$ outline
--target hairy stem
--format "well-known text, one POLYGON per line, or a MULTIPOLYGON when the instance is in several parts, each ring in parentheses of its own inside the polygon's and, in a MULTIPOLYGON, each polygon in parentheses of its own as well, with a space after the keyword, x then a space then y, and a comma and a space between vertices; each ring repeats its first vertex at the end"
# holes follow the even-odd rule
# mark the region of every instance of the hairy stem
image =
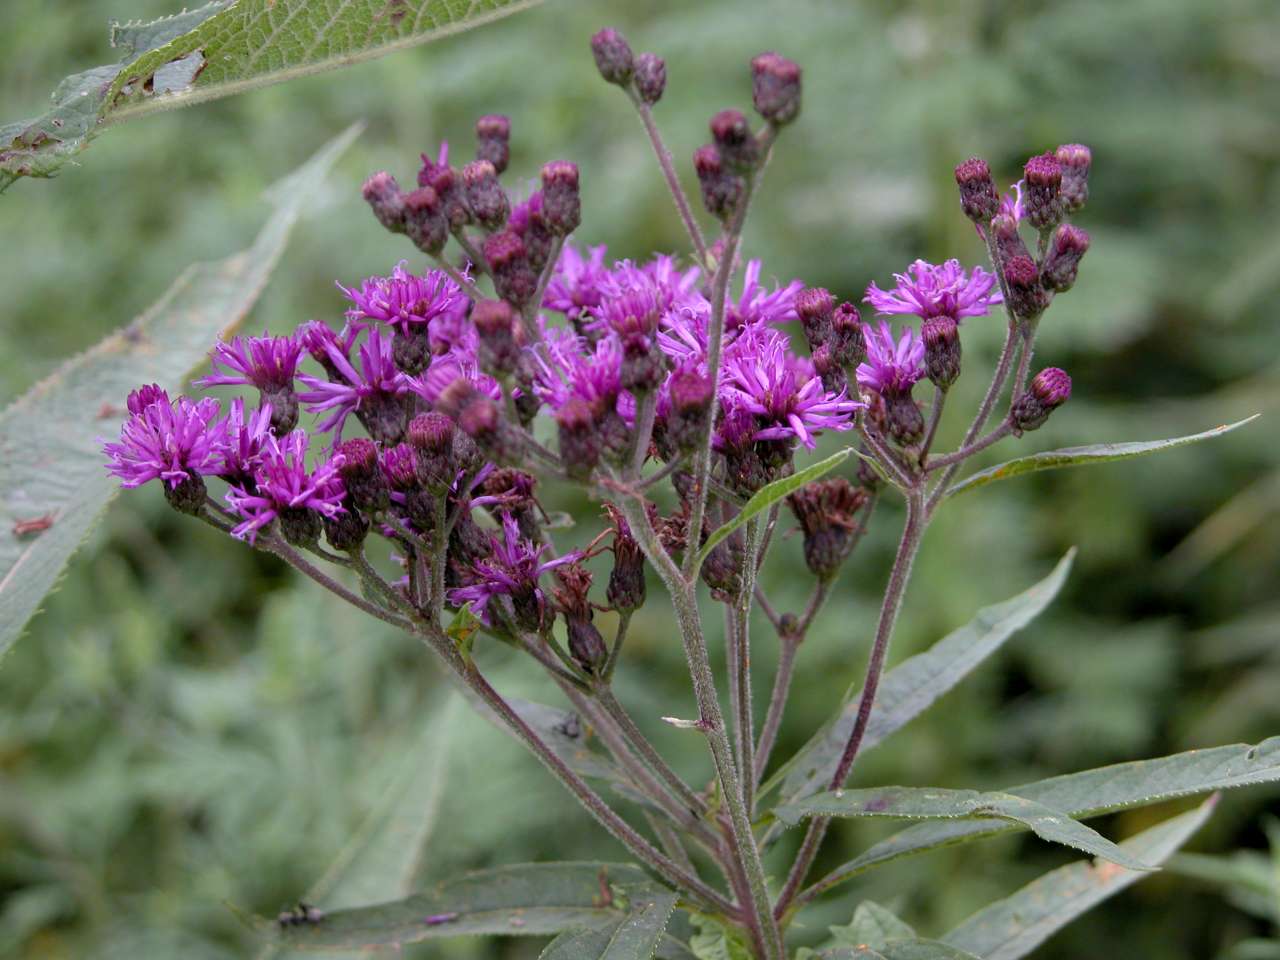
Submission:
POLYGON ((667 148, 654 120, 650 106, 640 99, 633 89, 628 87, 627 92, 641 120, 679 214, 698 258, 699 265, 706 269, 709 262, 707 246, 701 230, 695 218, 686 194, 679 181, 670 152, 667 148))
POLYGON ((925 461, 935 439, 941 420, 948 393, 946 389, 937 386, 934 391, 930 415, 924 439, 921 446, 920 458, 922 463, 925 461))
POLYGON ((782 721, 793 675, 800 639, 793 635, 781 635, 779 657, 769 703, 756 750, 753 775, 757 785, 762 782, 782 721))
POLYGON ((997 427, 981 438, 958 450, 930 461, 926 467, 926 473, 962 462, 977 453, 992 445, 1011 433, 1013 425, 1007 418, 997 427))
POLYGON ((742 584, 735 602, 736 610, 731 622, 734 628, 733 636, 728 639, 736 651, 737 685, 737 702, 734 706, 736 735, 740 752, 739 768, 743 803, 750 816, 754 813, 755 775, 755 740, 751 682, 750 617, 756 577, 758 548, 760 543, 760 523, 758 518, 753 518, 744 526, 743 547, 742 584))

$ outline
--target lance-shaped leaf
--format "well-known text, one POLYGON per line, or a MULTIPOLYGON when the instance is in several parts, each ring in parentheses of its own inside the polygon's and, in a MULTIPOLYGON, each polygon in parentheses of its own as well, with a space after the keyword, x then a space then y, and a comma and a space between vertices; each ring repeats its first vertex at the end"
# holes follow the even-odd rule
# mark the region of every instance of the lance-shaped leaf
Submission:
POLYGON ((997 818, 1015 822, 1031 830, 1044 840, 1069 846, 1135 870, 1153 869, 1148 865, 1125 854, 1122 849, 1093 830, 1059 811, 1040 803, 1007 793, 892 786, 888 787, 828 792, 775 808, 774 813, 785 823, 794 824, 807 817, 880 817, 914 819, 968 820, 997 818))
POLYGON ((661 889, 634 895, 629 900, 627 914, 618 921, 599 928, 567 932, 556 938, 540 955, 540 960, 652 960, 663 938, 663 934, 677 900, 677 894, 661 889))
POLYGON ((53 107, 41 117, 0 126, 0 191, 20 176, 51 177, 99 131, 110 124, 162 110, 197 103, 369 59, 468 29, 532 5, 537 0, 370 0, 319 3, 314 0, 215 0, 196 9, 149 23, 136 23, 113 27, 111 44, 124 52, 121 61, 68 77, 53 92, 53 107))
POLYGON ((920 939, 890 941, 881 945, 839 946, 815 952, 799 954, 797 960, 981 960, 973 955, 943 942, 920 939))
POLYGON ((264 923, 262 928, 283 945, 296 950, 364 949, 395 946, 430 939, 475 935, 552 935, 574 930, 595 929, 615 923, 628 915, 630 903, 643 898, 657 898, 662 891, 638 866, 589 862, 564 862, 515 865, 471 873, 400 901, 329 913, 318 923, 281 928, 264 923))
POLYGON ((859 903, 850 924, 843 926, 831 926, 832 943, 845 946, 878 948, 892 941, 917 938, 915 930, 886 908, 870 900, 859 903))
MULTIPOLYGON (((1054 870, 971 917, 942 938, 947 943, 990 960, 1014 960, 1027 955, 1061 927, 1099 903, 1147 875, 1110 863, 1090 864, 1080 862, 1054 870)), ((1216 802, 1216 795, 1194 810, 1166 821, 1125 841, 1120 845, 1129 855, 1154 864, 1160 864, 1191 837, 1208 818, 1216 802)))
POLYGON ((328 169, 359 131, 353 127, 321 149, 313 158, 268 193, 275 210, 251 247, 220 261, 193 265, 178 278, 162 299, 123 330, 67 363, 0 413, 0 657, 11 646, 117 489, 117 482, 107 475, 99 439, 117 434, 127 393, 141 384, 155 382, 172 391, 184 387, 189 373, 206 357, 216 339, 237 328, 260 295, 301 212, 311 204, 328 169))
MULTIPOLYGON (((1048 577, 1012 599, 981 609, 969 623, 940 640, 928 650, 904 661, 883 676, 861 748, 867 751, 913 719, 954 686, 1017 631, 1026 626, 1048 606, 1066 580, 1075 555, 1074 548, 1065 555, 1048 577)), ((781 802, 789 803, 825 788, 835 770, 856 718, 860 691, 849 695, 836 721, 822 729, 764 785, 762 793, 782 784, 781 802)))
POLYGON ((1018 458, 980 471, 959 482, 946 493, 947 497, 979 488, 993 482, 1034 472, 1074 466, 1095 464, 1137 457, 1202 441, 1223 435, 1251 422, 1260 415, 1255 415, 1240 421, 1216 427, 1193 435, 1153 441, 1106 443, 1059 449, 1018 458))
POLYGON ((697 565, 701 565, 713 548, 749 520, 807 484, 821 477, 843 462, 852 453, 852 448, 846 448, 791 475, 771 482, 752 495, 735 517, 715 530, 708 536, 697 557, 697 565))
MULTIPOLYGON (((1156 759, 1124 763, 1008 788, 1006 792, 1038 802, 1080 819, 1191 795, 1280 780, 1280 737, 1273 737, 1253 746, 1242 744, 1186 752, 1156 759)), ((829 889, 864 872, 898 858, 1018 830, 1020 826, 1009 821, 982 820, 920 823, 884 839, 817 882, 812 889, 815 894, 829 889)))

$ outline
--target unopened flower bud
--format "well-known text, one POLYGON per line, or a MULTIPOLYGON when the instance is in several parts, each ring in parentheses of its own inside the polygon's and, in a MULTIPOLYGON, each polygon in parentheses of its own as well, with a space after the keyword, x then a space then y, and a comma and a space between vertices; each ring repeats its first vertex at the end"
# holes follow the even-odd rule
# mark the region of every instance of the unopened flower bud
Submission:
POLYGON ((521 238, 531 267, 535 272, 540 271, 546 263, 556 236, 543 214, 543 195, 540 190, 534 192, 525 202, 518 205, 513 209, 508 221, 508 229, 521 238))
POLYGON ((955 179, 959 188, 962 211, 967 218, 982 226, 986 226, 999 211, 999 195, 986 161, 980 158, 974 157, 963 162, 955 168, 955 179))
POLYGON ((416 452, 416 474, 419 481, 436 495, 442 494, 451 487, 460 466, 454 452, 455 425, 450 417, 436 410, 416 416, 410 423, 407 432, 407 440, 416 452))
POLYGON ((321 514, 311 509, 302 507, 280 509, 277 514, 281 534, 287 543, 296 547, 311 547, 317 543, 322 532, 321 514))
POLYGON ((847 370, 863 362, 867 355, 867 345, 858 310, 852 303, 844 302, 839 305, 832 314, 831 331, 829 342, 831 359, 835 363, 843 367, 847 370))
POLYGON ((655 338, 641 332, 634 331, 620 333, 623 351, 623 359, 620 372, 620 381, 623 389, 640 393, 649 391, 660 383, 666 372, 666 360, 655 338))
POLYGON ((693 365, 679 367, 671 376, 669 384, 670 408, 666 427, 667 439, 681 452, 689 452, 697 448, 705 434, 712 398, 711 381, 693 365))
POLYGON ((924 418, 919 406, 912 397, 909 390, 894 392, 884 395, 886 424, 890 436, 900 445, 907 446, 917 443, 922 439, 925 427, 924 418))
POLYGON ((695 170, 699 181, 704 206, 708 212, 723 222, 731 219, 741 198, 745 185, 743 179, 726 170, 719 151, 713 144, 707 144, 697 149, 693 156, 695 170))
POLYGON ((753 102, 757 112, 775 126, 781 126, 791 122, 799 114, 801 103, 801 69, 796 63, 773 52, 765 52, 755 57, 751 63, 753 78, 753 102))
POLYGON ((1053 154, 1046 153, 1029 159, 1024 168, 1024 203, 1027 221, 1038 230, 1050 229, 1062 221, 1063 206, 1059 198, 1062 176, 1061 166, 1053 154))
POLYGON ((518 307, 523 307, 536 293, 538 277, 528 258, 525 245, 519 235, 509 229, 491 235, 484 241, 483 252, 491 272, 495 287, 500 296, 518 307))
POLYGON ((606 503, 606 508, 614 524, 614 539, 613 544, 614 564, 611 572, 606 595, 611 607, 620 612, 628 612, 640 608, 645 602, 646 591, 643 554, 626 521, 616 507, 606 503))
POLYGON ((395 332, 392 341, 392 349, 393 361, 398 369, 410 376, 418 376, 428 368, 433 357, 429 332, 426 324, 420 324, 395 332))
POLYGON ((569 476, 577 480, 586 480, 599 462, 601 451, 600 441, 596 434, 595 419, 589 404, 579 397, 571 397, 555 415, 558 426, 559 450, 569 476))
POLYGON ((496 230, 505 223, 510 211, 509 200, 497 177, 496 168, 488 160, 478 160, 465 165, 462 173, 466 194, 467 203, 476 221, 487 230, 496 230))
POLYGON ((579 170, 576 164, 568 161, 553 161, 544 165, 541 173, 542 187, 542 215, 552 232, 558 236, 566 236, 578 227, 581 221, 581 203, 579 189, 579 170))
POLYGON ((742 587, 742 550, 732 536, 715 545, 704 560, 700 570, 701 579, 707 584, 714 599, 723 602, 733 602, 740 594, 742 587))
POLYGON ((836 393, 847 392, 849 388, 849 381, 845 367, 835 362, 832 356, 831 344, 827 343, 820 346, 813 350, 811 358, 815 371, 820 378, 824 389, 829 393, 836 393))
POLYGON ((666 81, 666 65, 664 59, 655 54, 646 52, 639 55, 635 61, 635 88, 642 101, 651 106, 660 100, 664 92, 666 81))
POLYGON ((1013 217, 1006 214, 999 214, 992 219, 990 228, 995 243, 1000 264, 1006 264, 1016 257, 1029 257, 1030 253, 1018 230, 1018 223, 1013 217))
POLYGON ((787 498, 788 504, 800 525, 804 535, 804 557, 809 570, 822 581, 831 581, 847 555, 851 538, 857 527, 854 516, 869 497, 865 491, 854 488, 846 479, 838 477, 809 484, 787 498))
POLYGON ((274 385, 259 392, 260 404, 269 405, 271 410, 271 431, 278 437, 284 437, 296 427, 299 419, 299 403, 292 382, 278 386, 274 385))
POLYGON ((1076 280, 1079 263, 1089 246, 1090 240, 1089 235, 1083 230, 1071 224, 1062 224, 1055 233, 1041 271, 1041 282, 1047 288, 1056 292, 1064 292, 1072 288, 1076 280))
POLYGON ((366 438, 354 438, 337 444, 336 453, 342 457, 339 473, 351 503, 362 512, 372 514, 386 508, 389 502, 387 479, 379 464, 378 448, 374 442, 366 438))
POLYGON ((489 162, 499 176, 505 171, 509 162, 510 120, 504 115, 487 115, 479 118, 476 123, 477 146, 476 159, 489 162))
POLYGON ((602 670, 608 658, 608 649, 599 631, 589 618, 566 614, 565 619, 569 652, 575 663, 587 674, 596 675, 602 670))
POLYGON ((921 333, 925 348, 925 368, 929 380, 942 390, 949 389, 959 376, 961 365, 961 347, 956 319, 945 315, 932 318, 924 322, 921 333))
POLYGON ((1088 147, 1080 144, 1068 144, 1057 147, 1055 156, 1061 168, 1061 180, 1060 197, 1065 211, 1069 214, 1076 212, 1084 206, 1088 198, 1088 177, 1091 165, 1091 152, 1088 147))
POLYGON ((346 552, 358 550, 366 538, 370 528, 369 520, 348 503, 343 511, 331 516, 322 516, 322 524, 326 540, 334 549, 346 552))
POLYGON ((383 227, 394 233, 405 233, 404 210, 404 197, 395 178, 386 171, 379 171, 370 176, 365 182, 362 188, 362 195, 383 227))
POLYGON ((207 494, 207 488, 201 476, 193 471, 188 470, 187 475, 174 486, 165 481, 162 485, 166 499, 170 506, 180 513, 194 516, 198 515, 204 510, 207 494))
POLYGON ((1011 416, 1015 430, 1023 432, 1037 429, 1047 420, 1051 412, 1069 399, 1071 392, 1071 377, 1059 368, 1044 368, 1033 378, 1028 389, 1013 406, 1011 416))
POLYGON ((431 256, 438 255, 443 249, 448 239, 449 227, 443 212, 443 208, 435 191, 429 187, 420 187, 404 197, 404 217, 405 231, 417 248, 431 256))
POLYGON ((736 173, 749 172, 759 160, 759 147, 751 131, 746 116, 739 111, 734 109, 725 109, 714 115, 709 124, 713 140, 723 163, 727 168, 736 173))
POLYGON ((428 171, 424 171, 426 182, 422 185, 431 187, 436 193, 439 199, 443 216, 450 230, 456 230, 472 222, 472 215, 467 202, 465 188, 460 175, 453 167, 442 165, 435 165, 428 171))
POLYGON ((812 350, 824 344, 830 336, 835 302, 829 291, 821 287, 804 289, 796 298, 795 306, 806 340, 812 350))
POLYGON ((634 68, 634 60, 631 48, 623 36, 613 28, 603 28, 591 38, 592 51, 600 74, 609 83, 624 86, 631 81, 634 68))
POLYGON ((1036 319, 1044 310, 1047 305, 1047 296, 1040 282, 1039 273, 1035 263, 1029 256, 1015 256, 1005 266, 1005 277, 1009 292, 1009 307, 1015 317, 1024 322, 1036 319))
POLYGON ((476 303, 470 316, 480 339, 480 361, 483 368, 498 375, 505 375, 514 371, 520 359, 520 350, 514 339, 515 311, 505 300, 485 300, 476 303))

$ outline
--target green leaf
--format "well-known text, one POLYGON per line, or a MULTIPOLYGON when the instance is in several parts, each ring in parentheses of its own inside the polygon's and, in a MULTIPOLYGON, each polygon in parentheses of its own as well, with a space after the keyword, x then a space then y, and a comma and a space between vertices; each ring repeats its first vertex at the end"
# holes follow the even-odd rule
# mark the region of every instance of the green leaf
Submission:
MULTIPOLYGON (((1280 780, 1280 737, 1273 737, 1254 746, 1241 744, 1186 752, 1162 758, 1119 764, 1008 788, 1007 793, 1033 800, 1081 819, 1118 810, 1142 806, 1191 795, 1280 780)), ((1010 832, 1020 828, 1004 820, 978 820, 960 822, 922 823, 888 837, 819 881, 819 889, 827 890, 866 871, 905 856, 1010 832)))
POLYGON ((964 479, 947 491, 947 497, 972 490, 993 482, 1029 473, 1072 466, 1101 463, 1137 457, 1198 442, 1228 433, 1257 419, 1261 415, 1256 414, 1243 420, 1211 429, 1197 434, 1163 440, 1096 444, 1039 453, 1019 458, 985 469, 964 479))
MULTIPOLYGON (((1000 604, 982 608, 969 623, 940 640, 927 651, 910 658, 883 675, 862 745, 862 751, 872 748, 930 706, 1015 633, 1041 613, 1058 593, 1070 570, 1075 554, 1074 547, 1061 559, 1050 575, 1024 592, 1000 604)), ((823 728, 764 785, 762 794, 781 784, 781 802, 788 803, 818 792, 830 781, 855 721, 859 694, 851 691, 838 717, 823 728)))
POLYGON ((0 191, 21 176, 51 177, 105 126, 166 109, 193 104, 373 58, 478 26, 535 4, 536 0, 377 0, 326 2, 309 0, 216 0, 194 10, 152 22, 113 27, 111 41, 125 54, 120 61, 65 78, 54 92, 52 109, 35 119, 0 126, 0 191))
POLYGON ((692 914, 690 920, 698 928, 698 932, 690 938, 689 947, 697 960, 751 960, 752 952, 749 946, 732 930, 715 918, 700 914, 692 914))
POLYGON ((855 910, 851 923, 846 926, 830 926, 833 944, 854 947, 864 946, 878 948, 891 941, 917 938, 914 929, 884 907, 872 901, 867 900, 860 903, 855 910))
POLYGON ((217 262, 196 264, 186 270, 158 302, 124 329, 63 366, 0 413, 0 657, 12 645, 116 491, 118 482, 107 475, 99 439, 117 434, 127 393, 142 383, 155 382, 172 391, 184 387, 189 373, 205 359, 215 340, 238 327, 263 290, 300 213, 311 204, 328 169, 359 132, 354 126, 322 148, 314 157, 269 192, 275 210, 251 247, 217 262), (37 520, 49 522, 48 528, 20 534, 21 524, 37 520))
POLYGON ((941 942, 921 939, 893 940, 882 945, 868 944, 856 946, 840 946, 798 956, 797 960, 804 960, 805 956, 813 960, 980 960, 971 954, 941 942))
POLYGON ((263 923, 280 944, 296 950, 364 949, 400 945, 430 939, 477 935, 551 935, 573 930, 594 929, 613 924, 627 915, 626 905, 644 898, 657 898, 664 892, 635 865, 588 862, 518 864, 472 873, 399 901, 329 913, 320 923, 280 929, 263 923))
POLYGON ((846 448, 791 475, 771 482, 756 492, 743 506, 739 513, 731 520, 715 530, 708 536, 697 557, 697 566, 701 565, 714 547, 752 518, 810 482, 819 478, 843 462, 852 453, 852 448, 846 448))
POLYGON ((656 890, 630 899, 630 912, 622 919, 605 927, 565 933, 555 939, 540 955, 540 960, 652 960, 677 900, 677 894, 664 890, 656 890))
MULTIPOLYGON (((308 892, 306 900, 328 910, 402 898, 410 893, 438 815, 450 745, 454 739, 452 725, 456 720, 461 700, 451 694, 440 709, 432 713, 424 724, 416 748, 405 754, 402 768, 361 827, 318 883, 308 892)), ((279 955, 275 944, 269 944, 258 958, 264 960, 279 955)))
MULTIPOLYGON (((1028 954, 1060 928, 1084 912, 1143 877, 1144 873, 1131 871, 1112 863, 1093 864, 1078 862, 1050 872, 1024 887, 1009 897, 984 908, 944 936, 944 942, 991 960, 1015 960, 1028 954)), ((1121 846, 1131 856, 1155 864, 1160 864, 1193 835, 1207 819, 1216 803, 1216 797, 1211 797, 1197 809, 1166 821, 1125 841, 1121 846)))
POLYGON ((812 816, 967 820, 996 818, 1013 821, 1026 827, 1044 840, 1070 846, 1092 855, 1102 857, 1134 870, 1153 869, 1147 865, 1126 855, 1121 849, 1095 831, 1053 808, 1009 793, 890 786, 886 787, 828 792, 775 808, 774 813, 786 823, 793 824, 812 816))

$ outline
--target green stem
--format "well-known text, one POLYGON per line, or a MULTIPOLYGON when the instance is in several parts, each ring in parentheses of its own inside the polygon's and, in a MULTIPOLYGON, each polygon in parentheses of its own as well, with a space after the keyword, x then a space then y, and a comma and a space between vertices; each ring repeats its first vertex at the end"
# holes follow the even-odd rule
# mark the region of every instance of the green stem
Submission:
POLYGON ((654 120, 650 106, 640 99, 633 89, 627 88, 628 95, 636 109, 652 146, 675 205, 697 255, 699 264, 705 269, 709 262, 708 249, 702 232, 694 216, 686 194, 679 181, 670 152, 667 148, 654 120))

